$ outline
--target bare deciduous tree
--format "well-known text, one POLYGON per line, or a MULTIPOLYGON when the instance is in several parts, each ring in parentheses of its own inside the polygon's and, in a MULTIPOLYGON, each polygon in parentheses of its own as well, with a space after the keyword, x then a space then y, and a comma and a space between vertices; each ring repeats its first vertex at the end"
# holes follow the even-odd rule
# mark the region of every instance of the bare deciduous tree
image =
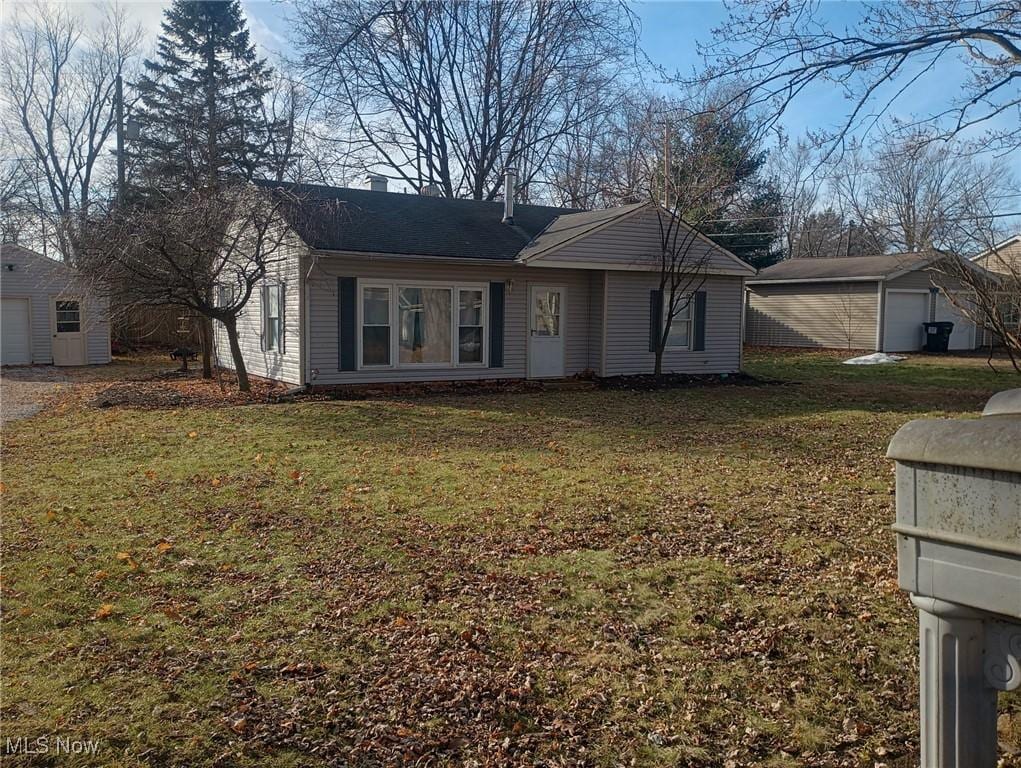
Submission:
POLYGON ((963 253, 979 245, 970 234, 974 228, 957 226, 963 221, 970 221, 980 209, 986 208, 990 214, 1003 209, 1003 201, 1009 198, 1015 187, 1008 168, 1001 163, 984 163, 959 151, 957 147, 933 144, 926 133, 902 139, 894 139, 882 145, 869 157, 856 147, 836 179, 835 189, 838 200, 876 239, 904 252, 918 252, 933 247, 948 249, 963 253))
POLYGON ((594 96, 614 81, 632 51, 636 37, 624 6, 600 0, 510 0, 503 2, 416 1, 398 4, 384 0, 368 3, 351 0, 306 0, 300 8, 298 32, 304 67, 322 85, 320 96, 325 116, 339 109, 339 119, 353 122, 355 146, 363 153, 366 166, 382 166, 414 189, 435 184, 444 196, 494 200, 501 188, 502 170, 508 166, 516 167, 524 190, 545 170, 556 142, 609 107, 594 96))
POLYGON ((255 290, 273 267, 288 257, 295 241, 280 212, 290 201, 285 192, 270 197, 245 184, 200 189, 166 198, 158 205, 115 207, 89 222, 87 246, 82 254, 83 271, 96 281, 96 289, 108 292, 112 305, 122 310, 133 307, 174 306, 182 307, 224 325, 241 392, 251 388, 238 339, 237 320, 255 290))
POLYGON ((848 136, 872 128, 905 91, 938 85, 939 67, 945 59, 958 58, 968 74, 964 84, 949 95, 949 105, 915 120, 903 120, 898 125, 910 133, 922 126, 936 126, 933 138, 948 139, 969 129, 984 130, 983 147, 1005 153, 1021 146, 1021 122, 1016 120, 1021 103, 1017 82, 1021 72, 1021 7, 1013 2, 983 2, 979 0, 912 0, 863 6, 858 23, 840 27, 825 20, 823 5, 815 0, 735 0, 726 23, 714 32, 714 43, 700 47, 708 65, 698 82, 743 82, 732 98, 769 110, 762 129, 773 126, 790 106, 815 84, 840 89, 851 105, 837 129, 821 137, 832 152, 848 136))
POLYGON ((0 89, 5 110, 4 128, 22 158, 30 160, 41 186, 35 198, 64 259, 73 260, 77 254, 77 243, 98 185, 103 184, 102 171, 109 161, 108 142, 117 123, 114 101, 117 76, 125 74, 136 56, 142 32, 128 23, 122 8, 107 5, 96 29, 89 29, 64 6, 40 3, 15 11, 3 34, 4 55, 0 59, 0 89))

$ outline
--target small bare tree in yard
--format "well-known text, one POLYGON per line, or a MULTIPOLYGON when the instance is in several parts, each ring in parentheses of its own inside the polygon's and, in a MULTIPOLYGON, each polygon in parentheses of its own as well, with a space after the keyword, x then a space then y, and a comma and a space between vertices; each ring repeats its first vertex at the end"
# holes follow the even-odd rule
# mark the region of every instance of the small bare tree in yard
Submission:
POLYGON ((967 257, 957 253, 946 253, 933 264, 934 281, 947 301, 960 316, 974 323, 978 329, 985 328, 993 337, 989 344, 990 364, 995 343, 1002 346, 1014 371, 1021 374, 1021 263, 1017 260, 1004 260, 1000 272, 990 272, 972 263, 967 257))
POLYGON ((83 256, 83 269, 110 293, 112 306, 123 307, 179 306, 224 325, 240 391, 250 391, 250 384, 238 337, 237 319, 266 275, 289 255, 294 242, 280 212, 291 200, 285 193, 268 196, 245 184, 197 190, 165 200, 164 204, 114 208, 89 228, 89 242, 83 256))
POLYGON ((853 292, 850 287, 845 286, 838 293, 838 298, 833 309, 833 319, 840 333, 841 341, 847 350, 855 348, 854 342, 858 334, 864 331, 871 324, 867 319, 866 313, 862 312, 862 308, 858 299, 860 295, 853 292))

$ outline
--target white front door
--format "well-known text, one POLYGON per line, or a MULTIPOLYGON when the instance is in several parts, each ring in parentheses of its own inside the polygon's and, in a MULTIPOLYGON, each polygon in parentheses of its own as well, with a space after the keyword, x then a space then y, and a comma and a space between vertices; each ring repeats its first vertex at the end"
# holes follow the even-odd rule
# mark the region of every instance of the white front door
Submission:
POLYGON ((0 365, 22 365, 31 363, 30 318, 30 300, 26 298, 7 298, 0 300, 0 332, 2 336, 0 340, 0 365))
POLYGON ((530 286, 529 353, 528 374, 530 378, 550 378, 563 377, 565 372, 564 315, 566 290, 562 287, 530 286))
POLYGON ((922 348, 923 336, 922 324, 928 320, 930 295, 928 291, 887 290, 886 294, 883 351, 894 352, 918 351, 922 348))
POLYGON ((51 304, 52 350, 53 364, 57 366, 77 366, 86 364, 85 344, 86 336, 84 329, 85 320, 82 301, 77 298, 53 298, 51 304))
POLYGON ((935 320, 942 322, 946 321, 952 322, 954 326, 949 341, 949 350, 971 350, 975 348, 975 324, 960 314, 941 293, 937 298, 935 312, 935 320))

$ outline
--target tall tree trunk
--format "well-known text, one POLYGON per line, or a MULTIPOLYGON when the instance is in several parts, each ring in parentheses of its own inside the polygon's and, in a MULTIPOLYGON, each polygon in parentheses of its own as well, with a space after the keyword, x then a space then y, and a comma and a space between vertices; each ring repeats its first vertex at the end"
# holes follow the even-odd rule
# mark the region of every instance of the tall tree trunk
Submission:
POLYGON ((238 382, 239 391, 244 392, 250 392, 250 383, 242 352, 239 343, 236 324, 236 317, 231 317, 223 322, 224 324, 228 338, 230 350, 238 382))
POLYGON ((213 379, 212 357, 213 337, 211 321, 208 317, 200 316, 199 318, 202 353, 202 377, 205 379, 213 379))
POLYGON ((663 356, 664 350, 662 341, 657 345, 657 349, 655 353, 654 374, 657 377, 662 375, 662 370, 663 356))

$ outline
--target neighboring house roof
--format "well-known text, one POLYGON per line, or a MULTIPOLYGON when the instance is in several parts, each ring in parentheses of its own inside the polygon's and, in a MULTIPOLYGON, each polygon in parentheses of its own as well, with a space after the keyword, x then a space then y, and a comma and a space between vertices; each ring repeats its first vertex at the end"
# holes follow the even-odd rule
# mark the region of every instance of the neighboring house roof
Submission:
POLYGON ((820 281, 866 281, 887 279, 928 265, 932 259, 932 254, 925 255, 917 253, 902 253, 885 255, 833 258, 802 258, 788 259, 761 270, 755 278, 749 279, 748 283, 820 281))
POLYGON ((296 196, 300 202, 294 206, 285 206, 284 212, 290 224, 309 247, 318 250, 436 256, 504 261, 513 261, 531 240, 563 214, 577 214, 577 209, 518 204, 514 208, 513 225, 503 224, 503 203, 314 185, 256 181, 255 185, 268 189, 282 189, 296 196))
POLYGON ((70 278, 77 278, 78 272, 70 264, 50 258, 38 252, 13 243, 1 243, 0 248, 0 264, 11 261, 33 262, 40 267, 46 268, 51 274, 65 274, 70 278))
POLYGON ((1021 232, 972 257, 972 262, 994 272, 1009 273, 1021 268, 1021 232))

